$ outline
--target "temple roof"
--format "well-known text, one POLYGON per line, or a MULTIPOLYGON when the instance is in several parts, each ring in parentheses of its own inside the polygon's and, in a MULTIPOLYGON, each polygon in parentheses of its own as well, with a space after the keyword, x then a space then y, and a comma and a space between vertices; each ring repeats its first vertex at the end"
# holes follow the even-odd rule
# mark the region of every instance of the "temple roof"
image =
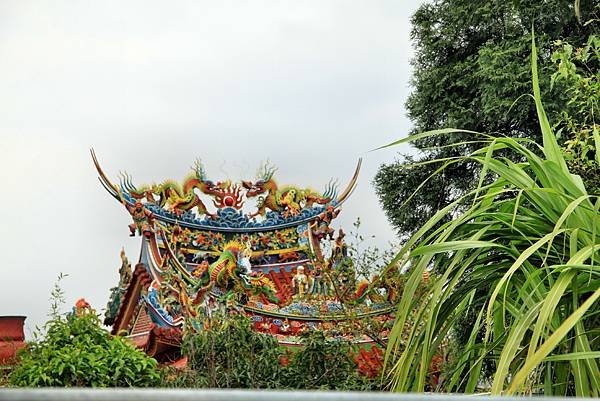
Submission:
POLYGON ((362 160, 360 158, 353 175, 345 189, 338 195, 336 182, 331 181, 322 193, 292 185, 279 186, 273 177, 276 170, 272 167, 263 167, 256 181, 242 181, 235 183, 228 180, 221 182, 214 182, 208 179, 201 163, 197 161, 191 173, 181 183, 173 180, 166 180, 159 184, 135 186, 128 174, 121 174, 119 185, 113 184, 103 171, 93 150, 90 151, 101 183, 111 196, 128 207, 132 207, 139 201, 158 220, 167 224, 176 224, 191 229, 241 233, 273 230, 296 226, 312 222, 330 206, 337 208, 348 198, 355 188, 360 170, 362 160), (245 203, 256 201, 256 212, 245 214, 242 209, 245 203), (207 205, 208 201, 215 207, 214 211, 207 205))
MULTIPOLYGON (((141 236, 140 260, 132 273, 122 267, 120 285, 113 290, 106 323, 113 325, 113 333, 126 332, 131 340, 152 355, 172 353, 179 345, 183 328, 199 332, 214 313, 235 310, 252 318, 255 330, 272 335, 283 345, 299 345, 304 330, 322 329, 331 336, 347 339, 357 344, 373 344, 374 339, 356 329, 355 325, 362 321, 377 322, 382 337, 387 335, 394 310, 391 301, 394 290, 383 281, 370 283, 358 277, 347 253, 343 229, 336 234, 331 224, 340 212, 340 206, 355 188, 361 164, 359 160, 350 182, 340 194, 332 181, 322 193, 290 185, 281 186, 274 181, 274 167, 264 166, 255 181, 223 182, 209 180, 200 162, 196 162, 190 174, 180 182, 166 180, 158 184, 136 186, 129 175, 123 173, 117 186, 107 179, 93 151, 92 155, 101 183, 111 196, 120 202, 131 216, 130 236, 141 236), (327 256, 320 243, 327 243, 327 256)), ((356 357, 369 367, 379 358, 363 352, 356 357)))

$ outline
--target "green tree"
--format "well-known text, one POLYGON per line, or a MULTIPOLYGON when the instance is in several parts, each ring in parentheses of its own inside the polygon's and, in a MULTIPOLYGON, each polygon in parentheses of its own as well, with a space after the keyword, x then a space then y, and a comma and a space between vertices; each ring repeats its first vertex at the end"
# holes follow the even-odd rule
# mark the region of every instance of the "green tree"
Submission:
MULTIPOLYGON (((529 92, 530 78, 529 70, 531 27, 534 25, 540 51, 540 76, 544 77, 542 97, 551 120, 563 109, 569 98, 560 81, 551 92, 548 82, 554 70, 551 58, 554 40, 563 39, 577 47, 584 44, 592 27, 578 23, 572 0, 550 0, 542 2, 533 0, 511 1, 487 0, 438 0, 421 6, 412 18, 412 38, 416 52, 412 63, 414 70, 411 82, 413 90, 406 104, 409 116, 415 126, 411 134, 448 127, 458 127, 484 133, 500 133, 513 137, 523 137, 539 140, 535 108, 528 97, 519 98, 529 92)), ((483 146, 480 140, 467 132, 450 136, 426 136, 412 142, 419 152, 414 156, 401 155, 396 162, 381 166, 374 180, 376 191, 391 223, 404 236, 409 235, 438 210, 453 202, 475 185, 481 168, 479 164, 468 160, 449 166, 426 182, 427 190, 412 198, 411 194, 450 158, 459 158, 483 146)), ((592 15, 594 1, 581 0, 580 12, 584 20, 592 15)), ((464 208, 457 205, 457 211, 464 208)))
POLYGON ((65 317, 56 314, 45 326, 46 333, 42 340, 30 342, 27 347, 18 354, 20 361, 10 375, 10 383, 15 386, 38 387, 50 386, 55 387, 145 387, 158 385, 160 377, 156 361, 137 349, 124 338, 112 336, 100 326, 100 321, 96 313, 89 313, 78 316, 72 312, 65 317))
MULTIPOLYGON (((570 171, 582 177, 588 193, 596 195, 600 194, 600 136, 599 104, 600 100, 600 34, 594 34, 589 37, 587 41, 582 47, 576 48, 570 43, 558 42, 558 48, 551 58, 557 63, 557 70, 552 77, 552 83, 560 82, 565 83, 567 87, 566 92, 569 98, 568 107, 560 113, 560 120, 557 125, 560 138, 564 143, 563 147, 570 171)), ((592 21, 588 24, 597 24, 598 20, 592 21)))

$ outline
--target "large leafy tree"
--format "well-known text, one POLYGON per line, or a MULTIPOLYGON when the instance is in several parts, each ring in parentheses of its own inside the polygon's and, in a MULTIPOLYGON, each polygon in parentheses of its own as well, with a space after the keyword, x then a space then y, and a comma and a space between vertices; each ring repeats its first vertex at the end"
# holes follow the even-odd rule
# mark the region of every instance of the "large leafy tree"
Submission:
MULTIPOLYGON (((539 128, 537 124, 534 104, 528 96, 531 78, 529 69, 531 28, 535 29, 540 55, 540 76, 542 80, 542 96, 551 121, 566 105, 569 97, 560 82, 550 89, 549 80, 556 68, 550 60, 555 40, 565 40, 577 47, 585 43, 591 28, 578 22, 573 0, 550 0, 542 2, 533 0, 514 1, 486 0, 438 0, 421 6, 412 18, 412 38, 416 52, 412 62, 414 71, 411 83, 413 90, 406 104, 409 116, 415 126, 410 135, 430 130, 451 127, 539 140, 539 128)), ((412 142, 419 152, 412 156, 402 155, 394 163, 382 165, 374 180, 376 191, 391 223, 404 235, 411 233, 438 210, 451 203, 475 185, 480 169, 480 164, 467 161, 452 166, 425 183, 428 191, 421 191, 417 197, 409 198, 445 160, 465 155, 482 146, 480 142, 466 132, 449 136, 428 136, 412 142)), ((584 20, 593 17, 593 0, 580 0, 579 13, 584 20)))
MULTIPOLYGON (((564 141, 563 148, 570 170, 581 177, 589 193, 596 195, 600 194, 600 133, 599 105, 600 97, 600 31, 589 37, 587 42, 583 47, 575 48, 570 43, 560 43, 558 50, 552 55, 558 67, 552 78, 553 82, 561 81, 567 84, 568 103, 570 107, 563 111, 557 125, 561 137, 564 141)), ((588 25, 595 24, 596 28, 600 25, 599 20, 591 20, 588 25)))

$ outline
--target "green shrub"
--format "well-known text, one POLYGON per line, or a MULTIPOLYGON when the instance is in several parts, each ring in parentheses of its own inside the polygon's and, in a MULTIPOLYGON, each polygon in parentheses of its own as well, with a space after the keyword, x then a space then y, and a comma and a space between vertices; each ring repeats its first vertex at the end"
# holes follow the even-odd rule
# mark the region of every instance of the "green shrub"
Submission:
POLYGON ((303 347, 293 351, 280 345, 274 337, 256 332, 252 329, 250 320, 244 316, 237 315, 224 317, 212 322, 210 329, 187 335, 184 340, 183 352, 188 358, 188 369, 181 370, 163 369, 163 384, 168 387, 250 388, 365 390, 378 388, 379 383, 378 379, 369 379, 360 375, 353 359, 353 349, 348 342, 329 339, 320 331, 309 331, 303 334, 303 347))
POLYGON ((352 357, 353 351, 351 344, 346 341, 326 338, 322 331, 308 331, 303 336, 303 347, 295 353, 290 359, 287 381, 289 387, 298 389, 347 390, 373 390, 377 388, 378 381, 361 376, 358 372, 357 366, 352 357))
POLYGON ((100 326, 99 318, 93 312, 80 316, 71 313, 65 317, 56 316, 45 324, 46 333, 42 340, 30 342, 29 347, 19 352, 20 361, 10 375, 10 383, 15 386, 32 387, 52 386, 57 387, 123 387, 127 386, 144 387, 158 385, 160 377, 156 361, 137 350, 124 338, 112 336, 100 326))
POLYGON ((274 337, 262 334, 252 330, 250 321, 242 316, 233 316, 213 321, 209 329, 186 336, 184 340, 183 351, 188 357, 189 368, 195 372, 195 378, 178 379, 183 386, 191 384, 201 387, 220 388, 282 388, 285 375, 285 367, 280 364, 280 359, 282 352, 277 341, 274 337))
POLYGON ((208 388, 207 378, 206 375, 200 374, 194 370, 188 367, 182 368, 175 368, 170 366, 166 366, 160 369, 161 377, 161 387, 168 388, 208 388))

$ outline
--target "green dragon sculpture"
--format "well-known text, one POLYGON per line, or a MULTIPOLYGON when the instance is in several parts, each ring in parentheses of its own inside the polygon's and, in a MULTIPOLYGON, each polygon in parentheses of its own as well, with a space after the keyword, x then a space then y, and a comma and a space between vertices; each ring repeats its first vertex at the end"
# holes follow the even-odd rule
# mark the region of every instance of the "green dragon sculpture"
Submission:
POLYGON ((282 213, 284 217, 294 216, 300 213, 302 209, 312 207, 315 203, 323 205, 329 204, 336 197, 336 182, 330 182, 324 194, 320 194, 308 188, 303 189, 293 186, 286 186, 279 188, 273 177, 276 168, 264 165, 259 173, 260 178, 256 182, 246 181, 242 181, 242 186, 247 190, 245 195, 249 198, 261 195, 259 198, 257 211, 249 215, 251 218, 259 215, 265 216, 267 209, 275 212, 282 213))
POLYGON ((224 292, 219 300, 224 304, 240 300, 240 295, 251 296, 259 296, 265 301, 278 304, 280 300, 276 294, 276 288, 272 281, 261 273, 256 274, 249 272, 249 266, 244 264, 244 260, 248 260, 251 251, 248 246, 243 246, 239 241, 230 241, 224 247, 223 251, 218 259, 210 265, 206 262, 201 263, 192 273, 191 288, 185 284, 184 280, 176 274, 172 275, 169 280, 172 286, 178 294, 180 303, 187 314, 192 317, 198 316, 198 309, 206 300, 211 291, 216 288, 224 292))
POLYGON ((241 207, 243 203, 239 188, 227 181, 215 183, 207 178, 203 167, 200 161, 196 160, 191 173, 180 183, 173 180, 166 180, 159 184, 145 185, 138 188, 132 184, 130 176, 124 174, 121 178, 121 187, 127 191, 131 197, 137 200, 145 199, 149 203, 158 205, 162 208, 166 208, 178 214, 197 208, 198 214, 216 218, 216 214, 210 212, 195 190, 214 198, 213 203, 218 207, 228 206, 237 208, 241 207))
POLYGON ((225 290, 225 297, 230 298, 236 294, 242 292, 250 295, 261 296, 270 302, 275 303, 280 303, 279 299, 275 294, 276 288, 272 282, 261 273, 255 274, 250 271, 249 264, 244 265, 244 261, 248 261, 251 254, 251 250, 248 246, 244 247, 240 242, 234 241, 230 241, 225 245, 222 253, 218 260, 207 266, 207 264, 200 264, 192 274, 199 279, 197 285, 204 289, 210 283, 214 283, 216 286, 225 290))

